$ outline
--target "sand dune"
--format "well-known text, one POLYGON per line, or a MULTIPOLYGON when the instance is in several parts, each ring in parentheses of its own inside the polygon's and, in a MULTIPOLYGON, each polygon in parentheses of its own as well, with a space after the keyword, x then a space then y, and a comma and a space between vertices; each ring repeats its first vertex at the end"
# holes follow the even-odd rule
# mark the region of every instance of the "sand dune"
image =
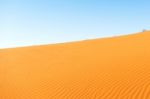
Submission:
POLYGON ((148 30, 147 32, 139 33, 131 35, 109 38, 100 39, 83 41, 77 42, 39 46, 27 47, 21 48, 1 49, 0 52, 0 99, 150 99, 150 33, 148 30))

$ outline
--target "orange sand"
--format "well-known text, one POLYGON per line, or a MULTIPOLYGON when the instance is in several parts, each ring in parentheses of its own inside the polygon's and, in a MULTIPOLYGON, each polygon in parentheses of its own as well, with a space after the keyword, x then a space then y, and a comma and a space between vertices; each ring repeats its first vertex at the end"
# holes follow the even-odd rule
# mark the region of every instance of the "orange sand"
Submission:
POLYGON ((0 99, 150 99, 150 32, 147 32, 130 35, 111 38, 98 39, 94 40, 89 40, 78 42, 40 46, 27 47, 21 48, 1 49, 0 52, 0 99))

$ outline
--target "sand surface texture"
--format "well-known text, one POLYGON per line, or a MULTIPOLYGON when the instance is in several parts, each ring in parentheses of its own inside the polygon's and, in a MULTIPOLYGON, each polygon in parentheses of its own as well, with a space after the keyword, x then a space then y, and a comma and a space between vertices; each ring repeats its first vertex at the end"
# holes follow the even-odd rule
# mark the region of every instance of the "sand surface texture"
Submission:
POLYGON ((3 49, 0 50, 0 99, 150 99, 150 32, 148 31, 146 32, 123 36, 90 40, 60 44, 56 44, 39 46, 17 48, 3 49))

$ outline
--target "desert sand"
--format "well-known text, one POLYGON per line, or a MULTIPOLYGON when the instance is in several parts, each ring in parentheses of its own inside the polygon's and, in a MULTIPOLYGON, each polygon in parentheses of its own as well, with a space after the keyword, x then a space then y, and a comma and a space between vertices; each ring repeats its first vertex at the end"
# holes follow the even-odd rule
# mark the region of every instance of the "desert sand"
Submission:
POLYGON ((1 49, 0 52, 0 99, 150 99, 150 31, 139 33, 129 35, 114 37, 91 40, 80 41, 67 43, 46 45, 38 46, 25 47, 15 48, 1 49))

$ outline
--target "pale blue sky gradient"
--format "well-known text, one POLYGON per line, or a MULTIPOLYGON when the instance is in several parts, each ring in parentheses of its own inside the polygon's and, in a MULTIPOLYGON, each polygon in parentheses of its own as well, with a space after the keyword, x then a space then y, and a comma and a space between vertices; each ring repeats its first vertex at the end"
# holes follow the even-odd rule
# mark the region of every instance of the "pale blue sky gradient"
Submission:
POLYGON ((122 35, 142 31, 142 29, 150 29, 150 0, 0 0, 0 48, 35 45, 48 44, 54 43, 65 42, 87 39, 91 39, 104 37, 111 36, 122 35))

